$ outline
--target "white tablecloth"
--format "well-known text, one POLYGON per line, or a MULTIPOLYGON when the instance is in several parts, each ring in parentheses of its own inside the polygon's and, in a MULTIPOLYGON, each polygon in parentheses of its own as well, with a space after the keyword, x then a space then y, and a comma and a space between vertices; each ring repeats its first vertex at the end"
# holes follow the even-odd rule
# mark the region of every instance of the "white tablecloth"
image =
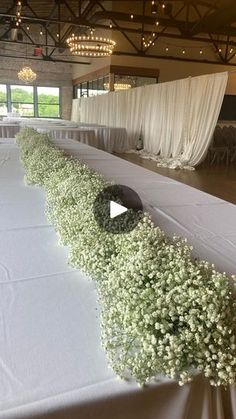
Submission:
POLYGON ((51 138, 56 139, 72 139, 97 148, 99 147, 98 139, 96 135, 94 130, 85 128, 75 128, 59 127, 61 128, 54 126, 49 127, 44 126, 46 127, 41 128, 43 127, 38 128, 34 127, 38 132, 43 133, 47 133, 51 138))
POLYGON ((20 129, 19 125, 15 124, 11 124, 3 123, 1 121, 0 126, 0 137, 3 138, 13 138, 18 133, 20 129))
POLYGON ((125 128, 108 127, 92 126, 86 126, 86 129, 90 129, 95 131, 96 136, 98 140, 98 148, 105 151, 112 153, 113 152, 122 153, 130 149, 129 143, 128 140, 127 132, 125 128))
MULTIPOLYGON (((23 182, 24 173, 19 162, 18 148, 10 141, 0 143, 0 376, 0 419, 28 418, 81 419, 225 419, 236 418, 236 405, 233 389, 231 394, 221 389, 210 388, 209 384, 198 375, 192 384, 179 387, 174 381, 162 378, 157 384, 140 390, 135 383, 120 381, 107 366, 106 357, 100 345, 99 312, 93 282, 67 265, 67 249, 58 245, 58 240, 53 228, 44 216, 44 192, 38 187, 26 187, 23 182), (231 397, 232 417, 228 412, 231 397)), ((178 229, 190 235, 190 241, 198 242, 205 256, 212 258, 225 270, 236 272, 236 263, 234 257, 236 240, 236 207, 211 196, 166 178, 91 147, 72 141, 54 140, 73 155, 80 155, 89 165, 117 182, 131 186, 139 192, 145 202, 155 213, 160 224, 172 233, 178 229)))

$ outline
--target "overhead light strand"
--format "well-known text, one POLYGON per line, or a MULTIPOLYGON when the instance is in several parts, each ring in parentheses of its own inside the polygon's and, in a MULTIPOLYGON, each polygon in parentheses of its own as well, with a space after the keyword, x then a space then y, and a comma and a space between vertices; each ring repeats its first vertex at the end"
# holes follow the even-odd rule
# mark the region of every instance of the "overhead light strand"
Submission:
POLYGON ((17 27, 19 27, 21 23, 22 19, 21 19, 22 3, 20 0, 17 0, 16 9, 16 14, 15 23, 17 27))

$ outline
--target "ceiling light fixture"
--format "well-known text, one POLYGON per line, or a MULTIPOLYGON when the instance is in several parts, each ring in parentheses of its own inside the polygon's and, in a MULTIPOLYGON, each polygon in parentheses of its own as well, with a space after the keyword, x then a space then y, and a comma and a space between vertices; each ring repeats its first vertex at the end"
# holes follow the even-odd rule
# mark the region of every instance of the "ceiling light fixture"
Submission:
POLYGON ((84 56, 96 58, 103 57, 111 55, 116 44, 116 42, 111 39, 107 38, 89 35, 83 36, 77 36, 73 33, 66 41, 70 49, 70 52, 74 55, 84 56))
POLYGON ((30 83, 37 79, 37 74, 30 68, 32 67, 27 66, 23 66, 21 70, 18 72, 18 76, 19 80, 23 81, 25 83, 30 83))
POLYGON ((155 0, 153 0, 151 3, 151 14, 156 15, 158 11, 157 6, 157 4, 155 0))
MULTIPOLYGON (((114 83, 114 89, 115 91, 122 90, 126 90, 131 88, 132 87, 131 84, 127 83, 114 83)), ((107 90, 111 89, 110 88, 110 84, 108 83, 104 83, 104 88, 107 90)))
POLYGON ((19 27, 21 22, 21 16, 22 6, 22 2, 19 0, 17 1, 16 10, 16 14, 15 23, 17 27, 19 27))

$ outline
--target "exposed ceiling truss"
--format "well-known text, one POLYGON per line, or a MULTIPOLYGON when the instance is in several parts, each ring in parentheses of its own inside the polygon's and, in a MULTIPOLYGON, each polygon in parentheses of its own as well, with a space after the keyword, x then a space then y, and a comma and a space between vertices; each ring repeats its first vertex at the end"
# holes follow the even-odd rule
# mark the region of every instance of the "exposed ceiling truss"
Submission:
MULTIPOLYGON (((115 35, 119 31, 128 46, 123 49, 118 46, 113 54, 120 55, 127 55, 169 59, 175 59, 186 61, 207 62, 228 65, 236 65, 235 59, 236 41, 236 0, 156 0, 160 11, 157 16, 153 16, 150 11, 151 1, 147 0, 129 2, 113 0, 113 2, 92 0, 56 0, 50 1, 22 0, 22 12, 21 16, 22 22, 18 31, 21 35, 15 38, 11 35, 14 28, 16 8, 16 1, 6 0, 0 8, 0 44, 15 44, 33 47, 39 45, 43 48, 42 58, 49 61, 80 62, 72 59, 66 44, 67 37, 72 33, 86 33, 91 27, 101 30, 113 30, 115 35), (175 39, 179 41, 196 42, 208 46, 215 50, 214 58, 200 57, 196 59, 163 54, 151 48, 161 40, 170 41, 175 39), (142 39, 153 36, 151 44, 145 46, 142 39), (128 9, 120 7, 121 2, 128 5, 128 9), (43 35, 39 37, 39 28, 42 28, 43 35), (157 19, 159 23, 158 27, 154 30, 157 19), (27 31, 28 26, 33 29, 27 31)), ((23 58, 22 51, 19 58, 23 58)), ((6 53, 6 57, 12 56, 6 53)))

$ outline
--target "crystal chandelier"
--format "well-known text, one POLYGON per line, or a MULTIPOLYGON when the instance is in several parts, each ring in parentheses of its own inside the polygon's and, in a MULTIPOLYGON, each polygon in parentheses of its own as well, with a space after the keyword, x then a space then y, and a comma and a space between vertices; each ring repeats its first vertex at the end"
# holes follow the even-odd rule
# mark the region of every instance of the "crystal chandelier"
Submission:
POLYGON ((91 35, 81 36, 77 36, 73 33, 66 41, 69 47, 72 54, 75 55, 91 57, 96 57, 94 58, 110 56, 111 55, 116 44, 116 42, 111 39, 95 36, 91 33, 91 35))
MULTIPOLYGON (((131 84, 127 83, 114 83, 114 89, 115 91, 122 90, 130 89, 132 87, 131 84)), ((108 83, 104 83, 104 87, 107 91, 108 90, 110 89, 110 84, 108 83)))
POLYGON ((23 66, 21 70, 18 72, 18 76, 19 80, 23 81, 24 83, 28 83, 32 82, 37 78, 37 74, 30 68, 32 67, 27 66, 23 66))

